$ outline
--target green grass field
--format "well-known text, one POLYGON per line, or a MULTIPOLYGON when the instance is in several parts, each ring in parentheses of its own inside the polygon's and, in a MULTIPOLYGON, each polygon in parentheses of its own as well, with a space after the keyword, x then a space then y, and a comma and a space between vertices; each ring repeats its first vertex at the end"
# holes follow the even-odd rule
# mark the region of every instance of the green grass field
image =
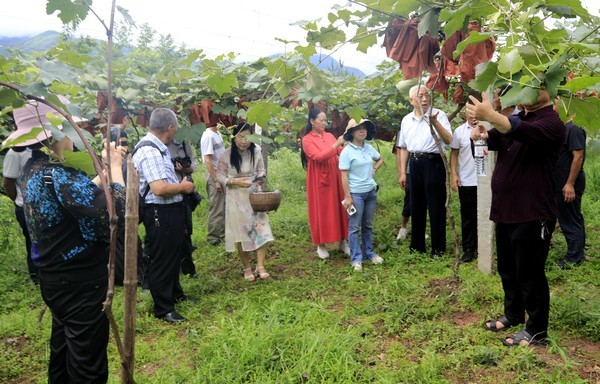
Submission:
MULTIPOLYGON (((273 279, 251 283, 244 282, 238 256, 206 244, 206 203, 195 212, 194 252, 199 278, 181 277, 186 294, 200 298, 200 303, 178 305, 177 310, 190 320, 174 327, 151 316, 152 300, 149 293, 138 290, 135 377, 137 383, 531 383, 598 383, 600 379, 600 162, 597 157, 587 159, 588 192, 584 199, 588 244, 586 261, 577 268, 562 271, 554 265, 565 251, 564 237, 557 231, 546 269, 551 289, 550 338, 548 347, 506 348, 499 340, 509 332, 491 333, 482 329, 481 322, 502 314, 503 294, 499 276, 481 274, 473 263, 460 266, 455 276, 451 233, 448 229, 448 256, 432 260, 427 255, 409 254, 407 242, 396 243, 403 193, 397 186, 395 160, 391 156, 391 143, 376 143, 387 162, 376 178, 381 186, 374 228, 376 248, 385 260, 382 265, 366 265, 362 273, 352 272, 348 259, 340 251, 332 251, 330 259, 323 261, 316 257, 308 229, 304 176, 297 153, 284 149, 273 154, 269 162, 269 185, 282 191, 283 199, 280 209, 269 214, 276 241, 270 247, 267 267, 273 279)), ((8 198, 1 197, 0 206, 0 383, 46 383, 51 318, 48 312, 39 320, 44 305, 38 290, 27 277, 23 241, 8 198)), ((111 384, 120 382, 120 362, 113 339, 109 351, 111 384)), ((118 322, 122 322, 122 288, 117 289, 113 309, 118 322)), ((459 229, 458 196, 452 193, 451 207, 459 229)), ((202 173, 198 171, 197 184, 201 185, 202 173)))

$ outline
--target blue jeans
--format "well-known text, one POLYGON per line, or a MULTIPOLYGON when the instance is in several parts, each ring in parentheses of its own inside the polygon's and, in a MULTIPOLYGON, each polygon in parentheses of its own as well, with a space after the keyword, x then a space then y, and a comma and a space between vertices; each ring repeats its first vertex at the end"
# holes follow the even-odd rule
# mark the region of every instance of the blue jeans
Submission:
POLYGON ((363 193, 350 193, 357 212, 353 215, 349 216, 349 223, 348 236, 351 253, 351 263, 359 262, 363 262, 363 258, 370 261, 375 255, 372 239, 372 227, 376 206, 376 190, 374 189, 369 192, 363 193), (360 243, 360 237, 362 237, 362 247, 360 243))

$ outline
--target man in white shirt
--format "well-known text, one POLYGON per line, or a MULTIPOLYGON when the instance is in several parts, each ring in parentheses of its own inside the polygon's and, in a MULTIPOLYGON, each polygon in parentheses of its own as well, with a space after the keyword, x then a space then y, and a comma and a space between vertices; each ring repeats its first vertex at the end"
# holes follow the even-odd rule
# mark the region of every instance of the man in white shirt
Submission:
POLYGON ((212 245, 218 245, 223 241, 225 234, 225 200, 224 187, 217 181, 217 171, 218 163, 225 150, 224 142, 221 135, 218 130, 216 124, 205 130, 201 138, 201 152, 206 169, 206 187, 208 198, 210 205, 208 215, 207 242, 212 245))
POLYGON ((463 255, 461 259, 464 262, 470 262, 476 258, 477 242, 477 177, 471 137, 472 130, 475 124, 472 118, 454 130, 452 141, 450 145, 451 151, 450 159, 451 175, 451 186, 453 190, 458 191, 460 203, 461 225, 463 255))
POLYGON ((401 188, 405 189, 407 181, 406 166, 410 166, 410 209, 412 225, 410 249, 414 252, 426 253, 425 240, 426 214, 429 210, 432 244, 431 257, 445 253, 446 249, 446 211, 445 207, 446 193, 445 181, 446 175, 444 164, 439 150, 430 129, 430 122, 437 137, 440 141, 442 152, 445 144, 450 144, 452 139, 452 133, 449 121, 445 113, 430 106, 430 100, 429 89, 421 85, 410 88, 410 102, 415 109, 403 118, 398 143, 400 150, 399 175, 399 183, 401 188))
MULTIPOLYGON (((26 225, 23 207, 23 200, 20 189, 19 177, 25 164, 32 157, 32 151, 30 147, 26 146, 19 146, 17 145, 13 148, 9 149, 4 158, 3 169, 3 185, 6 195, 15 203, 15 214, 18 222, 22 228, 22 232, 25 238, 26 251, 27 255, 27 264, 30 277, 35 284, 39 284, 37 276, 37 270, 31 258, 31 241, 28 230, 26 225)), ((38 143, 33 146, 40 146, 38 143)))

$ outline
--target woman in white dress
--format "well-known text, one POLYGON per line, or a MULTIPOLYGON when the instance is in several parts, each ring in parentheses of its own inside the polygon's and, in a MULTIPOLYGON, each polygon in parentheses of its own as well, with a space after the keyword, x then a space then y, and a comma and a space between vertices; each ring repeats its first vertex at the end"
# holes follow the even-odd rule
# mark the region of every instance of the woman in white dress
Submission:
POLYGON ((265 280, 271 276, 265 271, 264 263, 267 253, 268 243, 274 240, 266 212, 254 212, 249 201, 249 193, 258 189, 263 182, 266 173, 260 147, 251 142, 246 137, 252 133, 252 126, 241 122, 234 128, 231 148, 226 149, 219 161, 217 178, 220 184, 226 186, 225 239, 225 248, 227 252, 234 252, 237 247, 244 269, 244 278, 251 283, 258 277, 265 280), (256 250, 257 262, 254 272, 251 268, 249 253, 256 250))

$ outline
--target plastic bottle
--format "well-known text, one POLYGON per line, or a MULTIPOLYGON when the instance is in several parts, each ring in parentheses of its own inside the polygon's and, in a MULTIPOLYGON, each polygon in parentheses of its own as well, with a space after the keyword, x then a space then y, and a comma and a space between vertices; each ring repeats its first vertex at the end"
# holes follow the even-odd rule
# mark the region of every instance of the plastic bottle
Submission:
POLYGON ((482 139, 474 141, 474 156, 476 171, 477 176, 487 176, 488 166, 488 149, 487 142, 482 139))

